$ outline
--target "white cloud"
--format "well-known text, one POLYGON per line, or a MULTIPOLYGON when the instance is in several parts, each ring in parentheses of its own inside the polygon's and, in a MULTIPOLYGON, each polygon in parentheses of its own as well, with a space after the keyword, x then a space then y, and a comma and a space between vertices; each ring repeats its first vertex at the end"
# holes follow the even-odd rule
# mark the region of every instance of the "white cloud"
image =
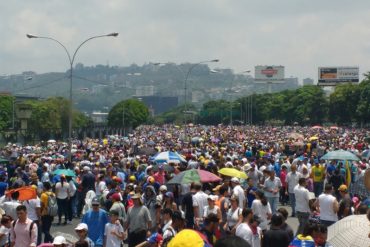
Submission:
POLYGON ((110 38, 95 40, 82 47, 78 54, 76 61, 89 65, 110 63, 119 65, 140 64, 151 61, 196 62, 200 60, 218 58, 222 61, 216 66, 230 68, 239 71, 252 68, 257 64, 280 64, 286 66, 286 75, 293 75, 301 77, 316 77, 318 65, 359 65, 363 73, 370 67, 369 55, 370 21, 370 0, 359 0, 350 2, 342 0, 313 1, 295 0, 278 1, 274 0, 249 1, 243 0, 226 1, 222 0, 155 0, 143 0, 139 1, 119 0, 101 1, 97 0, 63 1, 52 0, 48 1, 38 0, 29 1, 13 0, 0 2, 0 74, 17 73, 27 70, 33 70, 38 72, 55 71, 65 71, 68 67, 67 59, 62 49, 47 40, 31 40, 24 37, 27 32, 53 37, 59 40, 72 52, 78 44, 88 37, 117 31, 121 34, 116 39, 110 38))

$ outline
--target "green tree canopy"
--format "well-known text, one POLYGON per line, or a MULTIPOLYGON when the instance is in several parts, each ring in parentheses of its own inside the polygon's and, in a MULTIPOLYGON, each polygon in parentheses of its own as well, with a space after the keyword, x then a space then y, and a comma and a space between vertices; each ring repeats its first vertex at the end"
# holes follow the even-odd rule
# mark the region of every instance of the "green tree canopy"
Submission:
POLYGON ((129 99, 120 102, 113 106, 108 115, 108 125, 112 127, 122 127, 123 125, 126 127, 132 126, 134 128, 144 123, 148 120, 149 116, 149 111, 145 104, 135 99, 129 99))
POLYGON ((12 120, 13 106, 14 97, 6 95, 2 95, 1 97, 0 95, 0 130, 3 130, 11 127, 12 120))

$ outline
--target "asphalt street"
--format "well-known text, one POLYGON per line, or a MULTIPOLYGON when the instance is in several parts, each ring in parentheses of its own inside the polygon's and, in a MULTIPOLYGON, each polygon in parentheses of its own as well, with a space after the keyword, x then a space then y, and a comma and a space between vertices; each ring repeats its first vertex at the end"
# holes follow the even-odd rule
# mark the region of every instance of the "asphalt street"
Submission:
MULTIPOLYGON (((71 224, 57 226, 55 222, 54 222, 51 229, 51 233, 54 237, 57 236, 61 235, 65 237, 69 242, 73 243, 77 241, 77 236, 74 230, 74 229, 81 220, 79 219, 74 219, 71 224)), ((298 221, 296 217, 289 217, 287 221, 287 222, 291 227, 294 231, 296 231, 298 227, 298 221)), ((290 216, 291 214, 291 210, 290 206, 280 206, 279 204, 278 208, 282 207, 286 208, 289 213, 290 216)))

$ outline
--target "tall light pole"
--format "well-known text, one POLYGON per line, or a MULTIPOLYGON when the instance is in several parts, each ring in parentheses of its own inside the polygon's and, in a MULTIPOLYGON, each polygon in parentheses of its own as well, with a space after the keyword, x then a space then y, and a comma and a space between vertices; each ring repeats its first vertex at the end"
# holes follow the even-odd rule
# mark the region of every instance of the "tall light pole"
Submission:
MULTIPOLYGON (((172 64, 181 72, 184 78, 184 121, 184 139, 186 142, 187 138, 187 112, 188 114, 187 105, 187 81, 189 77, 190 74, 195 67, 201 64, 210 63, 219 62, 219 59, 214 59, 212 60, 202 61, 192 65, 188 70, 186 74, 184 72, 180 67, 173 63, 153 63, 153 65, 157 65, 172 64)), ((215 73, 215 71, 210 71, 213 73, 215 73)))
MULTIPOLYGON (((233 120, 232 119, 232 112, 233 108, 232 99, 232 92, 233 82, 235 81, 236 75, 235 75, 231 81, 230 84, 229 94, 230 96, 230 124, 229 122, 230 126, 234 125, 232 123, 233 120)), ((245 74, 250 73, 250 70, 246 70, 244 71, 243 71, 237 74, 245 74)))
POLYGON ((212 59, 214 60, 202 61, 192 65, 188 70, 188 71, 185 78, 184 85, 184 95, 185 99, 184 106, 184 130, 185 142, 187 139, 187 102, 187 81, 189 77, 190 74, 195 67, 202 64, 208 63, 212 63, 219 62, 219 59, 212 59))
POLYGON ((51 37, 42 36, 38 36, 30 34, 26 34, 27 38, 31 38, 29 39, 35 38, 46 39, 51 40, 57 43, 63 48, 66 53, 67 54, 70 67, 70 78, 69 99, 70 103, 69 110, 69 118, 68 127, 69 149, 69 161, 71 161, 72 156, 71 152, 72 146, 72 128, 73 106, 72 90, 73 80, 73 65, 78 51, 84 44, 93 39, 105 37, 117 37, 119 33, 113 32, 115 33, 111 33, 103 35, 93 36, 85 40, 77 46, 72 56, 71 55, 71 54, 65 46, 59 41, 58 40, 51 37))

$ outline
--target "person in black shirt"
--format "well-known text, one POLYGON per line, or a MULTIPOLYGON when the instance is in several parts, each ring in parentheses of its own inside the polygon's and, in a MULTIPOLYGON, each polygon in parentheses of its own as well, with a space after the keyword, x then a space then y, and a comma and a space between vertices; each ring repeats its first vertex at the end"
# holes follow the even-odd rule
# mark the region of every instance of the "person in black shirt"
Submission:
POLYGON ((277 211, 282 214, 283 218, 284 218, 283 220, 283 224, 281 225, 281 229, 285 231, 289 234, 290 239, 289 242, 291 242, 294 238, 294 232, 292 228, 286 223, 286 221, 288 217, 288 211, 284 208, 279 208, 277 211))
POLYGON ((288 233, 284 230, 280 229, 284 221, 283 216, 281 213, 276 213, 272 215, 271 222, 271 226, 270 230, 267 230, 262 239, 262 245, 260 246, 267 247, 288 247, 290 242, 290 238, 288 233))
POLYGON ((191 185, 190 190, 191 191, 186 194, 185 195, 182 201, 182 208, 185 212, 186 224, 186 228, 193 228, 194 226, 194 215, 193 204, 193 200, 192 198, 195 193, 194 187, 192 183, 191 185))
POLYGON ((215 231, 217 230, 218 226, 219 220, 216 214, 211 213, 205 218, 204 222, 204 226, 201 231, 207 238, 208 242, 213 246, 215 242, 215 231))

